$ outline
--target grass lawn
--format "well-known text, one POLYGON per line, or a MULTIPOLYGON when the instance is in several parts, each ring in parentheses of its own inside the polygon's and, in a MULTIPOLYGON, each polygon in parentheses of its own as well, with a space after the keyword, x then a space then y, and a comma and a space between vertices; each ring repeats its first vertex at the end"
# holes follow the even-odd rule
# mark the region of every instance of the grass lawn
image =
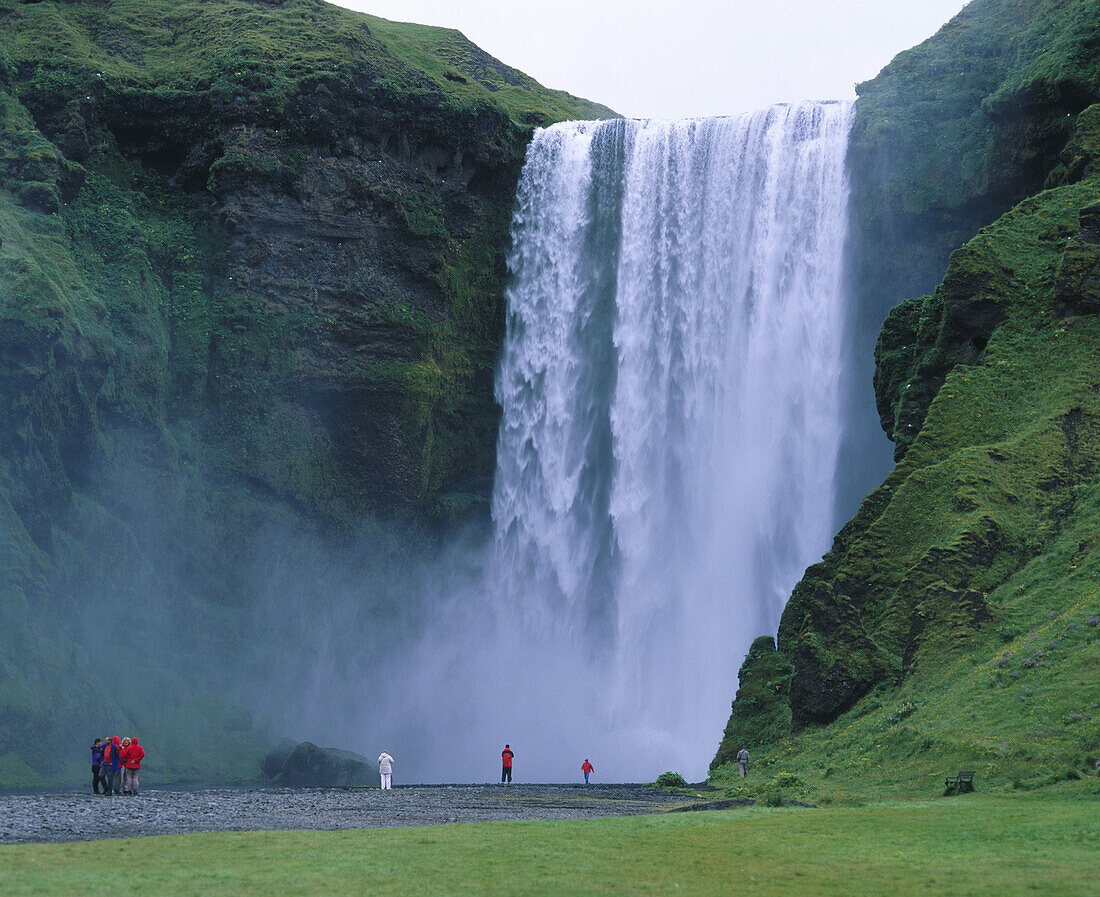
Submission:
POLYGON ((810 895, 1011 895, 1038 892, 1066 897, 1098 894, 1095 864, 1100 822, 1097 801, 1069 796, 977 794, 952 798, 826 809, 764 808, 561 822, 509 822, 335 832, 221 833, 50 845, 17 845, 0 848, 0 893, 6 895, 297 895, 571 895, 575 894, 810 895))

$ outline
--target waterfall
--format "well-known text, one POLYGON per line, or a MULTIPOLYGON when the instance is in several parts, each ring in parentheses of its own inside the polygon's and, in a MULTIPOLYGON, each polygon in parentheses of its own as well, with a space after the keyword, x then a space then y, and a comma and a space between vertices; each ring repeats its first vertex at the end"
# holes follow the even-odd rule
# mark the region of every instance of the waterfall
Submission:
POLYGON ((775 631, 785 598, 807 565, 819 559, 831 537, 834 471, 840 432, 838 386, 844 316, 841 265, 847 222, 846 144, 852 105, 807 103, 766 109, 746 116, 675 122, 623 121, 562 123, 537 132, 529 149, 514 212, 506 339, 495 388, 502 411, 493 502, 495 534, 491 587, 528 665, 587 698, 561 702, 541 678, 531 698, 560 731, 578 723, 608 743, 583 747, 638 761, 628 773, 651 777, 669 767, 700 777, 720 737, 741 660, 753 636, 775 631), (565 672, 543 655, 569 659, 565 672))
POLYGON ((433 608, 415 642, 397 642, 363 696, 363 740, 384 737, 400 781, 486 781, 497 777, 504 743, 516 753, 516 781, 577 781, 582 758, 591 757, 597 782, 646 781, 669 769, 701 779, 720 740, 742 660, 753 637, 775 631, 784 601, 801 574, 829 546, 839 427, 838 379, 845 312, 840 275, 848 205, 844 163, 851 104, 780 105, 747 116, 678 122, 626 121, 563 123, 535 132, 521 177, 513 222, 505 340, 495 385, 502 412, 492 510, 496 535, 488 548, 458 547, 431 568, 422 606, 433 608))

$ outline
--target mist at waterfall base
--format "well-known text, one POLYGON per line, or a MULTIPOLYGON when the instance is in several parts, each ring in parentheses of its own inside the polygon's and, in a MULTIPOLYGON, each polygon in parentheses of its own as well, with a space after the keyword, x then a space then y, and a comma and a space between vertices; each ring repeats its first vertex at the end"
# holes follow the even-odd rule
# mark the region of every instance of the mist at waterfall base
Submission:
POLYGON ((425 616, 414 639, 375 629, 370 641, 388 657, 382 665, 321 650, 313 660, 313 721, 336 745, 371 752, 384 748, 396 757, 397 782, 489 781, 499 776, 499 752, 510 743, 519 781, 574 781, 588 756, 602 781, 646 781, 669 769, 700 780, 720 740, 741 662, 753 637, 775 632, 784 601, 803 570, 827 549, 833 530, 833 487, 839 438, 839 383, 845 311, 841 272, 848 200, 844 158, 851 113, 850 103, 778 105, 747 116, 675 122, 619 121, 558 124, 535 134, 520 181, 513 224, 507 331, 495 387, 502 411, 492 509, 492 545, 455 547, 406 583, 425 616), (347 698, 350 674, 361 696, 347 698))

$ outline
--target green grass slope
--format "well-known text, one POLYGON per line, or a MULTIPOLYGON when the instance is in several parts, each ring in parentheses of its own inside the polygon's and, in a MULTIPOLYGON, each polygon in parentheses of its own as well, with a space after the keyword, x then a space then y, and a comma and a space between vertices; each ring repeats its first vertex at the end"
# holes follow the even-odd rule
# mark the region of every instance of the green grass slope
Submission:
POLYGON ((85 87, 94 79, 156 88, 160 93, 212 89, 228 96, 251 95, 273 112, 295 94, 303 78, 358 70, 403 99, 430 94, 457 108, 497 107, 506 111, 515 121, 529 125, 565 119, 615 117, 607 107, 548 88, 487 55, 455 30, 392 22, 315 0, 274 0, 262 3, 237 0, 122 0, 118 2, 22 2, 7 0, 0 5, 0 15, 5 23, 4 49, 13 65, 67 71, 74 80, 87 71, 85 87))
POLYGON ((876 389, 891 438, 907 447, 895 469, 839 534, 822 562, 808 569, 784 611, 777 640, 758 638, 740 673, 740 686, 714 766, 714 778, 741 793, 787 787, 818 797, 866 792, 935 794, 958 769, 976 769, 983 788, 1027 789, 1096 775, 1100 749, 1100 372, 1100 240, 1099 105, 1079 115, 1061 169, 1079 174, 1023 201, 956 251, 936 293, 899 304, 883 325, 876 354, 876 389), (759 771, 754 783, 741 789, 731 764, 740 745, 754 749, 759 771))
POLYGON ((393 22, 368 15, 370 31, 398 58, 429 75, 441 87, 468 102, 489 102, 504 107, 514 120, 528 124, 541 124, 557 120, 614 118, 618 115, 603 105, 559 91, 547 90, 525 74, 494 59, 457 31, 415 24, 393 22))

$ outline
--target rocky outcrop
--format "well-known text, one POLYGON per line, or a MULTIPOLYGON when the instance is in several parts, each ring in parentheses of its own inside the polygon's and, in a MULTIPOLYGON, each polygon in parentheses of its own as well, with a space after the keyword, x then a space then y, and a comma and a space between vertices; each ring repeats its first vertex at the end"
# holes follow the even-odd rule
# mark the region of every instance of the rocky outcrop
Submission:
POLYGON ((1057 276, 1054 295, 1054 304, 1058 314, 1065 319, 1080 315, 1094 315, 1100 312, 1100 206, 1094 205, 1080 210, 1079 217, 1081 231, 1066 248, 1057 276))
POLYGON ((789 695, 793 667, 787 657, 776 650, 775 641, 771 636, 759 636, 752 644, 739 672, 739 685, 719 750, 711 764, 712 768, 735 761, 737 752, 743 747, 780 738, 791 731, 791 713, 789 695))
MULTIPOLYGON (((353 752, 331 748, 322 748, 309 742, 302 742, 294 747, 285 757, 275 774, 270 774, 274 783, 294 787, 352 787, 378 784, 377 768, 366 758, 353 752)), ((265 762, 265 772, 274 766, 265 762)))

